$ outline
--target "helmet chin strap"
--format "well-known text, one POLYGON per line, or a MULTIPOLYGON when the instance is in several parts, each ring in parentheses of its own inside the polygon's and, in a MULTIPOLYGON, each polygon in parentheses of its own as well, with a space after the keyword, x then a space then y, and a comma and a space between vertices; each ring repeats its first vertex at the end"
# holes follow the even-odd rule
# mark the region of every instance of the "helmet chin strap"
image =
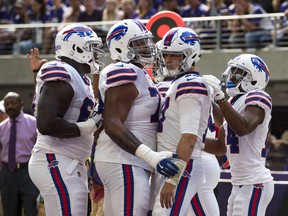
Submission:
POLYGON ((245 94, 246 93, 242 87, 241 88, 241 83, 243 82, 239 82, 236 86, 233 82, 229 81, 227 82, 226 83, 226 92, 230 97, 234 97, 241 94, 245 94), (232 82, 235 85, 233 86, 232 87, 232 82))

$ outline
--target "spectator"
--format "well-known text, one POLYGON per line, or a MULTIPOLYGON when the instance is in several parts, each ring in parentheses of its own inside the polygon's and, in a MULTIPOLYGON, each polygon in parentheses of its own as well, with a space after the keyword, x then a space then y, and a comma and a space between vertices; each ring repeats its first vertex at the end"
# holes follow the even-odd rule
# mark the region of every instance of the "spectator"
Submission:
MULTIPOLYGON (((183 17, 199 17, 208 16, 209 14, 209 10, 208 6, 200 2, 202 1, 198 0, 187 0, 187 6, 186 6, 180 11, 180 15, 183 17)), ((197 32, 198 34, 200 30, 200 29, 206 27, 207 27, 207 22, 203 21, 201 22, 190 22, 186 23, 186 26, 191 28, 197 32)))
MULTIPOLYGON (((106 3, 106 7, 103 12, 102 17, 102 21, 105 21, 118 20, 122 19, 123 15, 123 11, 120 11, 118 5, 118 0, 107 0, 106 3)), ((103 25, 102 28, 104 31, 108 31, 109 30, 111 26, 107 25, 103 25)))
POLYGON ((103 12, 103 11, 106 7, 106 0, 95 0, 96 4, 96 6, 97 10, 103 12))
POLYGON ((139 18, 137 13, 135 12, 136 8, 136 6, 134 0, 122 0, 121 2, 121 6, 124 14, 123 15, 123 19, 135 19, 139 18))
POLYGON ((8 117, 8 116, 5 111, 4 102, 2 99, 0 102, 0 123, 8 117))
POLYGON ((139 14, 138 14, 140 19, 151 19, 149 18, 153 16, 153 15, 157 13, 156 9, 154 9, 153 5, 153 1, 151 0, 139 0, 138 9, 139 7, 139 14))
POLYGON ((280 141, 274 136, 269 133, 267 142, 269 150, 267 155, 266 162, 266 167, 270 169, 271 170, 277 171, 281 171, 288 170, 288 131, 287 131, 282 134, 280 141))
POLYGON ((10 17, 7 11, 7 9, 4 3, 4 0, 0 0, 0 23, 3 24, 10 23, 10 17))
POLYGON ((274 9, 272 0, 253 0, 252 2, 260 4, 267 13, 274 13, 275 11, 275 9, 274 9))
MULTIPOLYGON (((29 52, 32 47, 35 47, 42 48, 43 39, 45 34, 46 29, 44 28, 31 28, 27 29, 24 29, 22 34, 26 37, 18 43, 20 44, 17 43, 13 45, 13 54, 25 54, 29 52)), ((49 13, 50 12, 46 10, 46 3, 42 0, 32 0, 32 11, 29 17, 29 22, 32 23, 44 23, 51 22, 51 17, 49 13)))
MULTIPOLYGON (((264 18, 234 19, 231 26, 232 34, 229 39, 230 44, 232 48, 243 48, 239 43, 243 37, 245 38, 246 48, 261 48, 267 45, 267 43, 271 42, 271 30, 273 29, 273 25, 269 17, 264 18)), ((235 15, 262 14, 266 14, 266 12, 260 5, 255 3, 251 3, 251 0, 235 0, 235 15)))
MULTIPOLYGON (((60 1, 62 0, 53 0, 53 4, 50 10, 51 20, 52 23, 59 23, 63 22, 65 11, 68 8, 60 1)), ((47 54, 51 54, 55 51, 51 48, 53 47, 52 43, 55 37, 57 32, 57 28, 55 27, 50 27, 52 28, 47 28, 46 32, 45 32, 43 44, 42 53, 47 54)))
MULTIPOLYGON (((221 41, 221 45, 227 44, 228 39, 231 32, 228 28, 228 23, 225 19, 221 21, 211 21, 207 22, 209 28, 202 30, 199 34, 200 37, 202 42, 203 48, 211 48, 216 45, 217 41, 217 31, 218 26, 222 26, 221 27, 221 38, 219 38, 221 41), (218 24, 217 22, 219 22, 219 25, 218 24)), ((210 0, 207 5, 209 9, 208 14, 211 16, 217 16, 230 15, 228 8, 224 2, 224 0, 210 0)))
POLYGON ((277 41, 277 45, 280 46, 287 46, 288 38, 288 23, 287 19, 288 13, 288 0, 285 0, 280 6, 279 12, 282 12, 286 15, 280 19, 279 30, 275 33, 277 33, 276 37, 277 41))
POLYGON ((64 21, 62 22, 76 22, 78 18, 80 13, 85 11, 86 10, 84 6, 84 5, 81 4, 81 0, 70 0, 70 7, 68 7, 64 16, 64 21))
POLYGON ((99 10, 96 6, 95 0, 84 0, 84 5, 86 9, 85 11, 81 12, 80 13, 77 19, 77 22, 86 22, 97 21, 101 21, 102 19, 102 13, 101 9, 99 10))
POLYGON ((28 162, 30 158, 32 149, 36 141, 37 134, 36 131, 36 121, 34 117, 25 113, 22 111, 23 103, 19 94, 14 92, 9 92, 4 97, 4 105, 6 112, 9 117, 0 123, 0 142, 2 170, 1 173, 1 192, 4 215, 21 215, 21 209, 24 208, 25 215, 37 216, 37 199, 39 192, 31 180, 28 173, 28 162))
MULTIPOLYGON (((15 13, 11 18, 11 22, 9 19, 9 14, 5 11, 7 10, 4 6, 4 5, 3 1, 0 1, 0 5, 1 9, 0 14, 0 23, 3 24, 8 24, 12 22, 16 24, 26 22, 25 17, 27 17, 27 13, 25 16, 25 8, 23 3, 22 0, 18 0, 15 4, 13 8, 15 13), (1 6, 2 3, 2 8, 1 6)), ((13 53, 11 51, 16 38, 15 29, 11 28, 7 29, 0 29, 0 54, 9 54, 13 53)), ((19 32, 19 30, 16 31, 19 32)))
POLYGON ((272 0, 272 4, 274 11, 277 11, 275 12, 279 11, 280 5, 286 1, 284 0, 272 0))
POLYGON ((177 3, 177 0, 163 0, 163 10, 168 10, 174 12, 178 14, 180 14, 180 9, 177 3))

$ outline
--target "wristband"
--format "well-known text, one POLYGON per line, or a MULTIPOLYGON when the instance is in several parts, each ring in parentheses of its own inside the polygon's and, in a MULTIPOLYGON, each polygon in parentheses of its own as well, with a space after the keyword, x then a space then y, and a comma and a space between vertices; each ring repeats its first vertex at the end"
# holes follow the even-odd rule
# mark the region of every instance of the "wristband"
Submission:
POLYGON ((178 174, 177 174, 171 178, 166 180, 165 182, 169 183, 176 186, 178 183, 184 172, 186 168, 187 163, 185 161, 178 159, 175 161, 176 166, 177 165, 179 169, 179 170, 178 174))
POLYGON ((82 136, 83 135, 92 135, 97 129, 95 121, 93 119, 89 118, 87 121, 83 122, 79 122, 75 123, 78 127, 80 131, 80 135, 82 136))
POLYGON ((167 183, 171 184, 175 186, 177 186, 177 185, 172 179, 168 178, 164 181, 167 183))
POLYGON ((156 169, 157 165, 161 158, 157 157, 157 153, 152 150, 144 144, 140 144, 142 145, 139 145, 135 152, 135 155, 140 158, 147 162, 147 163, 155 169, 156 169))

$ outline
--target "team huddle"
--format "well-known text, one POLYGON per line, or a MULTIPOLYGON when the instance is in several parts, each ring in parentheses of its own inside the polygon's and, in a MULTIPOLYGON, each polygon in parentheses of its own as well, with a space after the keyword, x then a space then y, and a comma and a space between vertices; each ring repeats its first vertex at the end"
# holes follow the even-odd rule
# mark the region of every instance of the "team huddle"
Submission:
POLYGON ((213 75, 201 75, 195 66, 200 59, 200 38, 191 28, 177 27, 170 29, 156 45, 153 41, 153 36, 139 20, 122 20, 112 26, 107 35, 106 41, 113 63, 104 67, 104 54, 101 40, 91 28, 85 25, 73 24, 66 26, 57 33, 55 40, 56 60, 45 63, 37 75, 34 105, 37 121, 38 137, 29 162, 29 175, 44 199, 46 215, 87 215, 88 192, 85 162, 90 154, 93 142, 97 142, 94 158, 95 167, 104 186, 104 214, 108 216, 119 215, 144 216, 149 215, 162 216, 166 215, 185 216, 201 215, 220 216, 220 211, 213 190, 219 182, 220 170, 215 154, 219 156, 226 154, 230 164, 233 188, 228 201, 227 216, 263 216, 274 192, 273 179, 270 172, 265 166, 265 144, 271 118, 272 101, 270 96, 264 91, 270 76, 267 64, 259 57, 252 54, 242 54, 229 61, 222 75, 223 83, 213 75), (95 100, 91 81, 87 74, 99 74, 98 88, 99 102, 95 100), (150 77, 144 67, 153 65, 154 82, 150 77), (221 89, 224 82, 229 100, 221 89), (94 132, 101 134, 94 139, 94 132))

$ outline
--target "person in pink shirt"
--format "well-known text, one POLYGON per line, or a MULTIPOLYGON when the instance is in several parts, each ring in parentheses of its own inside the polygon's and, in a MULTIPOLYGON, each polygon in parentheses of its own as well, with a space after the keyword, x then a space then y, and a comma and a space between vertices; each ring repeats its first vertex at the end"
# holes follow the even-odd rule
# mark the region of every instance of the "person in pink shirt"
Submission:
POLYGON ((24 214, 33 216, 38 215, 37 210, 37 198, 39 194, 38 190, 31 180, 28 173, 28 162, 31 155, 31 151, 35 144, 37 135, 36 130, 36 120, 34 116, 27 114, 23 112, 23 103, 19 94, 15 92, 8 92, 3 99, 6 112, 9 117, 0 123, 0 150, 2 170, 1 171, 1 181, 0 179, 2 202, 4 214, 14 216, 21 215, 21 209, 24 208, 24 214))

